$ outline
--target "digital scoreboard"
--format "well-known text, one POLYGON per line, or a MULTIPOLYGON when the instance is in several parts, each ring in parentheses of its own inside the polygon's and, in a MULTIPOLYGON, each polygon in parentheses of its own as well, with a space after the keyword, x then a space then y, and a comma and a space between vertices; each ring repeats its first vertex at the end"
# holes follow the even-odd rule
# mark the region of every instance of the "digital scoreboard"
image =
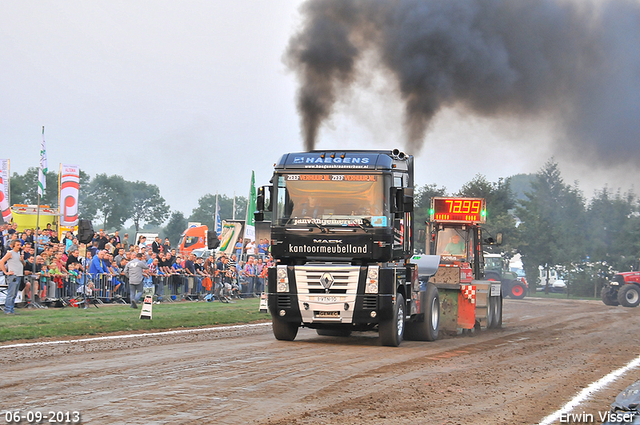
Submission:
POLYGON ((461 198, 435 197, 431 199, 430 218, 431 222, 479 223, 486 223, 486 203, 484 198, 461 198))

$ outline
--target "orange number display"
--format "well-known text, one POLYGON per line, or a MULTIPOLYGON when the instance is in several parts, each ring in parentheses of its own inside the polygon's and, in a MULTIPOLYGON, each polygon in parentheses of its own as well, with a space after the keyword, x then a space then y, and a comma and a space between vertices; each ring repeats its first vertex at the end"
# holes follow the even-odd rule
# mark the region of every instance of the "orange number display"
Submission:
POLYGON ((466 222, 485 222, 485 214, 484 199, 480 198, 432 198, 431 219, 437 221, 466 222))

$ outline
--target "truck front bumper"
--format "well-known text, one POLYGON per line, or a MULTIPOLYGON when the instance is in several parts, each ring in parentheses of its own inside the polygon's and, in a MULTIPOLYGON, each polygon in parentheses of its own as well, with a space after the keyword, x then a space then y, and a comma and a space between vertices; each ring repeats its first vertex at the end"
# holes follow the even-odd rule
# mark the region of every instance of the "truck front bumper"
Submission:
POLYGON ((393 310, 393 298, 392 294, 338 295, 294 294, 270 293, 268 296, 269 310, 272 316, 276 316, 285 321, 296 322, 306 325, 321 324, 351 324, 358 325, 377 324, 380 320, 390 317, 393 310))

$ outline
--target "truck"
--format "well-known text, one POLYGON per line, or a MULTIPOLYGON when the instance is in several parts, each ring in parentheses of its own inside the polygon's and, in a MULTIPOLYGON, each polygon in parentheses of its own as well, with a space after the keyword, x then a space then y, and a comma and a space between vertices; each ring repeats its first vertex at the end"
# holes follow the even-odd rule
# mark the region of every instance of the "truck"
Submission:
POLYGON ((519 277, 516 272, 509 270, 509 262, 505 260, 501 254, 489 253, 484 253, 484 259, 485 263, 484 268, 485 278, 488 280, 501 282, 503 294, 515 299, 522 299, 528 294, 528 286, 524 277, 519 277))
POLYGON ((214 242, 210 239, 214 239, 218 240, 217 234, 213 230, 209 230, 208 226, 204 225, 194 225, 187 228, 181 235, 178 245, 178 252, 181 254, 186 256, 196 249, 207 248, 214 242))
POLYGON ((440 293, 441 307, 441 327, 444 331, 470 333, 484 329, 493 329, 502 327, 503 287, 501 280, 491 278, 495 276, 485 269, 485 257, 483 246, 490 245, 498 245, 502 243, 502 234, 498 233, 495 238, 489 235, 485 238, 485 231, 482 226, 486 221, 486 200, 481 198, 433 197, 430 206, 428 228, 430 240, 426 245, 432 254, 441 256, 438 270, 430 279, 440 293))
POLYGON ((71 227, 63 225, 60 219, 61 215, 58 208, 47 205, 40 205, 38 210, 38 205, 14 204, 10 208, 12 214, 13 222, 17 224, 17 229, 20 233, 26 229, 36 229, 38 220, 39 219, 39 227, 43 229, 50 228, 61 240, 67 231, 76 232, 79 230, 77 225, 71 227), (39 210, 39 218, 38 217, 39 210))
MULTIPOLYGON (((38 205, 15 204, 11 206, 11 210, 13 218, 13 222, 17 224, 17 231, 22 232, 27 229, 34 229, 37 227, 38 215, 38 205)), ((42 229, 47 228, 47 225, 51 225, 51 227, 58 235, 58 224, 59 212, 57 208, 50 207, 49 205, 40 205, 39 210, 39 227, 42 229)))
POLYGON ((640 303, 640 271, 618 272, 607 283, 601 290, 601 299, 605 305, 614 306, 621 305, 625 307, 637 307, 640 303))
POLYGON ((271 252, 276 264, 268 269, 267 288, 268 307, 276 340, 295 340, 300 327, 314 328, 319 335, 348 336, 354 331, 377 331, 382 345, 397 346, 405 339, 432 341, 438 338, 440 326, 440 297, 438 289, 429 280, 439 269, 440 257, 436 255, 413 256, 414 244, 413 217, 414 157, 395 149, 387 151, 364 150, 354 151, 315 151, 284 154, 276 164, 271 184, 258 188, 255 217, 257 223, 263 221, 265 213, 271 213, 271 252))
POLYGON ((538 269, 539 273, 538 278, 538 284, 536 291, 540 292, 563 293, 567 292, 567 287, 558 270, 562 270, 561 266, 550 267, 546 266, 539 266, 538 269))

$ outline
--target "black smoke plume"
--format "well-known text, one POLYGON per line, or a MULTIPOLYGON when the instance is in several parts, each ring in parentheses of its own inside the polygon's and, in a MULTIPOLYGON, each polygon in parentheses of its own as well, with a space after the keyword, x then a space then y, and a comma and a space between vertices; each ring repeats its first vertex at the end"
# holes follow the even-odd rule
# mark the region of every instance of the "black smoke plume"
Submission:
POLYGON ((357 65, 367 53, 373 53, 376 68, 391 76, 404 103, 407 146, 414 154, 421 149, 432 118, 444 107, 462 108, 474 114, 491 117, 551 117, 563 132, 556 139, 568 142, 566 146, 583 156, 611 163, 640 159, 640 2, 627 0, 590 2, 583 0, 311 0, 302 5, 303 25, 301 31, 292 37, 285 57, 289 66, 297 72, 300 82, 297 101, 302 123, 305 149, 313 150, 321 124, 330 116, 337 98, 358 78, 366 77, 357 65))

